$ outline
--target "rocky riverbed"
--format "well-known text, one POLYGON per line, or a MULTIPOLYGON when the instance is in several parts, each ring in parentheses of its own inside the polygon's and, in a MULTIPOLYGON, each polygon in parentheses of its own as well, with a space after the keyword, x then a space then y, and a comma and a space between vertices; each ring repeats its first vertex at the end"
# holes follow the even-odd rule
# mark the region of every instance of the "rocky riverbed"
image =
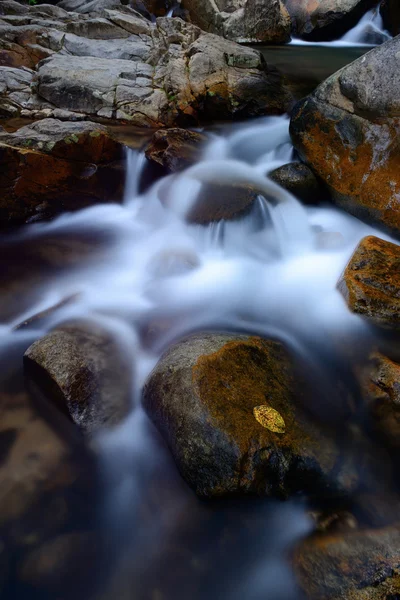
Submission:
POLYGON ((0 593, 8 600, 101 600, 240 599, 259 600, 396 600, 400 595, 400 499, 397 467, 400 427, 400 151, 399 35, 400 13, 397 2, 360 0, 299 1, 287 0, 184 0, 177 5, 167 0, 63 0, 53 4, 0 0, 0 264, 2 272, 0 314, 0 593), (382 22, 385 42, 375 47, 354 46, 334 56, 335 46, 295 46, 290 40, 327 44, 347 33, 370 9, 382 22), (315 73, 303 72, 297 48, 321 54, 315 73))

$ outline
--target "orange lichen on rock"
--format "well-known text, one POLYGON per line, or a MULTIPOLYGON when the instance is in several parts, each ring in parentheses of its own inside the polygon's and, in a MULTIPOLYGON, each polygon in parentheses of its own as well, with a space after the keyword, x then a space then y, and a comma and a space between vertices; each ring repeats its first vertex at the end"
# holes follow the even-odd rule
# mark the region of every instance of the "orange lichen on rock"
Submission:
POLYGON ((368 236, 362 240, 350 260, 338 284, 338 288, 344 297, 349 307, 352 311, 365 317, 375 324, 387 328, 400 328, 400 246, 373 236, 368 236))

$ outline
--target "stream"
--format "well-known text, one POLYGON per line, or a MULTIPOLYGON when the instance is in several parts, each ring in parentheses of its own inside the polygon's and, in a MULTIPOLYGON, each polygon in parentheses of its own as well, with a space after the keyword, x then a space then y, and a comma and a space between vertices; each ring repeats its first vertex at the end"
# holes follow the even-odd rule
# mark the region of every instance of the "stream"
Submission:
MULTIPOLYGON (((122 204, 98 205, 2 235, 0 259, 4 288, 0 330, 1 390, 16 393, 23 387, 20 355, 35 341, 64 320, 94 319, 115 335, 131 368, 132 404, 130 417, 119 428, 97 435, 93 442, 99 481, 92 512, 99 541, 93 558, 55 594, 52 599, 185 600, 194 598, 216 600, 301 600, 288 558, 297 540, 313 529, 309 503, 300 495, 287 502, 253 499, 242 501, 200 501, 181 479, 164 444, 140 406, 141 387, 166 348, 175 340, 195 331, 214 330, 254 333, 283 340, 306 360, 321 391, 320 417, 335 422, 340 437, 340 419, 329 399, 329 390, 340 379, 352 387, 352 376, 347 366, 348 351, 362 357, 368 353, 377 333, 349 311, 335 285, 358 242, 371 233, 387 240, 391 238, 316 197, 309 206, 301 203, 266 177, 272 169, 297 159, 289 137, 289 118, 283 116, 262 118, 244 123, 216 126, 200 161, 180 174, 163 177, 149 186, 140 185, 146 160, 142 151, 127 149, 125 197, 122 204), (186 219, 204 184, 251 185, 259 194, 251 210, 239 219, 215 222, 206 226, 189 224, 186 219), (48 310, 44 319, 29 321, 32 316, 48 310)), ((301 95, 311 89, 320 81, 370 48, 363 33, 358 40, 346 38, 340 46, 307 44, 262 48, 265 59, 283 70, 301 95)), ((5 598, 34 598, 15 582, 5 598)))

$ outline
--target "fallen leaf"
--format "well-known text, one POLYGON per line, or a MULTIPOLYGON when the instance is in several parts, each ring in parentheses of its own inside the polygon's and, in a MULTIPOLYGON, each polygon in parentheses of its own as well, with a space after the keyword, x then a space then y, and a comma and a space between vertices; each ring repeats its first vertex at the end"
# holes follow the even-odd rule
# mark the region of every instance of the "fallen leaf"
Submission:
POLYGON ((285 422, 280 413, 271 407, 266 405, 261 405, 253 408, 253 413, 257 421, 264 427, 275 433, 285 433, 285 422))

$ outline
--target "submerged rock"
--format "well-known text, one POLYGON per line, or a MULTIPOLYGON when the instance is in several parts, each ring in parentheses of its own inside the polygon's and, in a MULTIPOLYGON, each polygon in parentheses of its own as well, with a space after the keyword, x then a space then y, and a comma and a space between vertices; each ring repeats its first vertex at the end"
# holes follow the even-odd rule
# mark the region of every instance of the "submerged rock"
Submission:
POLYGON ((220 0, 216 2, 209 0, 183 0, 182 5, 188 11, 191 21, 206 31, 218 34, 236 42, 245 43, 263 42, 270 43, 284 43, 290 41, 290 19, 288 13, 281 0, 220 0))
POLYGON ((375 4, 374 0, 321 0, 317 2, 310 0, 283 0, 288 11, 292 21, 292 31, 294 36, 309 40, 332 40, 340 38, 350 29, 356 25, 365 12, 375 4))
POLYGON ((75 322, 62 325, 30 346, 24 356, 24 365, 26 374, 62 412, 69 415, 80 428, 87 433, 92 433, 104 427, 116 425, 122 421, 130 411, 131 401, 131 369, 124 357, 121 349, 110 332, 94 323, 85 323, 75 322))
POLYGON ((334 202, 357 217, 374 222, 399 235, 400 231, 400 171, 398 167, 400 156, 398 141, 400 126, 398 117, 400 113, 400 88, 398 82, 398 55, 400 51, 400 38, 395 38, 376 48, 330 77, 316 89, 314 93, 297 104, 292 114, 290 129, 293 142, 303 159, 328 187, 334 202))
POLYGON ((145 152, 148 159, 164 167, 170 172, 177 172, 197 162, 201 156, 202 150, 208 138, 204 134, 193 131, 177 128, 156 131, 146 148, 145 152))
POLYGON ((0 224, 4 225, 34 219, 50 217, 64 210, 75 210, 95 203, 119 201, 123 194, 124 177, 122 145, 111 138, 104 126, 87 122, 68 123, 53 119, 46 119, 21 128, 14 133, 0 132, 0 224))
POLYGON ((306 597, 310 600, 395 600, 400 592, 400 576, 399 572, 400 558, 400 526, 391 526, 386 528, 349 532, 344 534, 315 536, 301 543, 294 555, 294 566, 298 581, 306 597))
POLYGON ((373 236, 368 236, 361 241, 350 260, 339 282, 338 287, 345 299, 351 311, 366 318, 372 323, 379 326, 398 329, 400 325, 400 246, 373 236))
POLYGON ((317 204, 323 199, 326 194, 312 171, 303 163, 296 162, 284 165, 272 171, 268 175, 271 179, 284 188, 304 203, 309 204, 317 204))
POLYGON ((338 447, 307 414, 303 408, 305 389, 304 382, 296 369, 293 357, 281 343, 256 337, 214 333, 191 336, 176 344, 165 353, 149 377, 143 391, 143 404, 149 416, 156 425, 170 448, 181 474, 198 495, 209 497, 231 494, 255 493, 261 495, 285 497, 301 490, 323 493, 334 493, 355 482, 339 475, 342 469, 338 447))

